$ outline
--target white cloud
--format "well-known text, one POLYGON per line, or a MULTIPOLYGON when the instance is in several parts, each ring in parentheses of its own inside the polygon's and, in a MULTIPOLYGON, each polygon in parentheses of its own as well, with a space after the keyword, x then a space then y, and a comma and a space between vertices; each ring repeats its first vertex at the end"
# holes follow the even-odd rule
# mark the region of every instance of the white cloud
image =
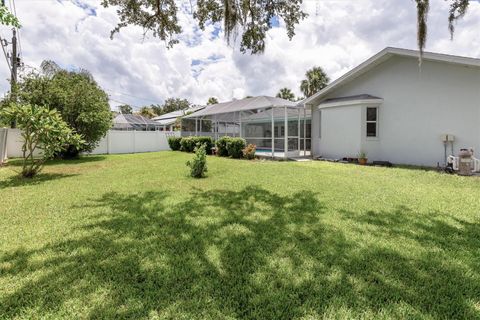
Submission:
MULTIPOLYGON (((298 86, 306 70, 316 65, 323 67, 333 80, 367 58, 389 45, 416 49, 416 18, 414 1, 396 0, 363 0, 353 1, 331 0, 305 1, 304 7, 310 16, 298 26, 293 40, 289 42, 282 23, 268 33, 266 54, 256 56, 240 54, 237 46, 229 47, 224 40, 222 31, 217 37, 219 25, 207 25, 205 32, 198 29, 187 5, 179 16, 184 32, 180 38, 181 42, 172 49, 166 49, 163 41, 147 36, 144 40, 142 30, 137 27, 126 27, 110 41, 109 34, 117 22, 115 8, 102 8, 95 0, 51 1, 22 0, 17 2, 17 13, 22 23, 21 38, 24 62, 37 67, 43 59, 51 59, 64 66, 76 66, 90 70, 102 87, 108 89, 113 99, 139 105, 162 101, 170 96, 186 98, 195 103, 205 103, 209 96, 216 96, 222 101, 249 95, 274 95, 282 87, 290 87, 299 95, 298 86)), ((442 0, 433 0, 431 6, 427 50, 476 57, 480 57, 480 6, 478 2, 471 2, 469 13, 458 25, 454 40, 450 41, 447 25, 448 3, 442 0)), ((9 78, 8 69, 4 61, 0 66, 0 80, 9 78)), ((3 27, 0 31, 1 37, 10 37, 10 29, 3 27)), ((7 80, 0 82, 0 90, 5 92, 9 85, 7 80)))

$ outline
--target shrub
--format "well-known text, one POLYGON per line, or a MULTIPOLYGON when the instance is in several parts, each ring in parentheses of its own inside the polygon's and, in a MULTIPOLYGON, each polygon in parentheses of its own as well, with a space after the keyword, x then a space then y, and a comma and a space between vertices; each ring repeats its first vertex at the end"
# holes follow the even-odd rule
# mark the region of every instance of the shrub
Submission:
POLYGON ((213 140, 211 137, 205 136, 189 136, 191 137, 186 137, 181 139, 181 148, 180 150, 187 152, 194 152, 196 147, 203 145, 204 145, 207 153, 210 153, 213 145, 213 140))
POLYGON ((192 161, 187 161, 186 165, 191 168, 190 169, 190 175, 195 178, 202 178, 204 177, 207 170, 206 145, 200 145, 199 147, 195 148, 195 155, 192 161))
POLYGON ((222 137, 216 141, 217 155, 219 156, 226 157, 230 154, 228 154, 227 145, 231 138, 227 136, 223 136, 225 137, 222 137))
POLYGON ((79 152, 91 152, 112 126, 112 115, 109 104, 108 94, 99 86, 90 73, 84 70, 74 71, 63 70, 52 61, 44 61, 41 66, 43 71, 42 75, 28 74, 21 78, 18 84, 17 92, 19 101, 23 104, 47 106, 51 110, 56 109, 60 114, 63 120, 76 132, 82 136, 85 142, 79 146, 72 145, 68 149, 58 153, 59 156, 66 158, 76 158, 79 152))
POLYGON ((255 158, 256 149, 256 145, 252 144, 248 144, 243 150, 243 155, 245 159, 251 160, 255 158))
POLYGON ((182 137, 169 137, 168 140, 169 147, 174 151, 176 151, 180 150, 181 146, 181 143, 182 137))
POLYGON ((60 113, 55 110, 50 110, 46 107, 41 106, 23 105, 13 105, 1 111, 0 115, 10 122, 14 121, 18 127, 22 132, 23 144, 22 148, 23 154, 23 159, 22 176, 30 178, 34 176, 42 170, 45 161, 54 157, 54 155, 65 150, 69 147, 81 148, 83 142, 82 137, 74 132, 61 117, 60 113), (40 152, 40 156, 35 158, 34 154, 38 149, 40 152))
POLYGON ((183 137, 181 140, 181 149, 179 150, 186 152, 194 152, 195 146, 195 144, 194 137, 183 137))
POLYGON ((205 145, 206 152, 207 154, 211 154, 211 150, 214 145, 214 143, 212 137, 206 136, 197 136, 199 137, 195 137, 195 146, 197 147, 201 145, 205 145))
POLYGON ((243 149, 245 148, 246 144, 246 143, 245 139, 241 138, 230 138, 227 143, 227 147, 228 155, 233 158, 242 158, 243 156, 243 149))

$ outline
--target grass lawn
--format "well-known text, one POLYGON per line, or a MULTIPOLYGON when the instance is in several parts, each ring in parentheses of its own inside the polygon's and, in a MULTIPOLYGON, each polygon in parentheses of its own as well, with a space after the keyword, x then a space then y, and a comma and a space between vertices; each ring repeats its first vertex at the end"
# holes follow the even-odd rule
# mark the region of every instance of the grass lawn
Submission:
POLYGON ((189 178, 185 162, 193 156, 175 151, 144 154, 88 157, 78 161, 54 162, 48 165, 42 175, 30 181, 16 179, 13 166, 0 169, 0 318, 49 318, 260 319, 375 318, 480 319, 480 179, 452 176, 419 170, 378 168, 316 162, 252 162, 210 157, 208 178, 199 180, 189 178))

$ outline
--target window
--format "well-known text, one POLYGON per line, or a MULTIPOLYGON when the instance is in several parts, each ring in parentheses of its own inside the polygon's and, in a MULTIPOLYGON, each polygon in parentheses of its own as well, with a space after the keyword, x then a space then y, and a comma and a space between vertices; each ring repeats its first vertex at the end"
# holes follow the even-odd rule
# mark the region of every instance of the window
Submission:
POLYGON ((366 110, 366 133, 367 137, 377 137, 378 121, 378 108, 376 107, 367 107, 366 110))
POLYGON ((318 115, 319 121, 319 130, 318 135, 319 133, 318 137, 321 138, 322 124, 322 111, 320 110, 318 111, 319 117, 318 115))

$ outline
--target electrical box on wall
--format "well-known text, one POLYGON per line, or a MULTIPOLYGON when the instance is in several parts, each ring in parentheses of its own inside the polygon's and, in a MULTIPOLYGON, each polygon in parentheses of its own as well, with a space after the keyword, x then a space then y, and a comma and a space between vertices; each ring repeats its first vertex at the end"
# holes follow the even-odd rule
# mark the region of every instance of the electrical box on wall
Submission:
POLYGON ((442 142, 454 142, 455 140, 455 136, 452 134, 444 134, 440 137, 442 138, 442 142))

